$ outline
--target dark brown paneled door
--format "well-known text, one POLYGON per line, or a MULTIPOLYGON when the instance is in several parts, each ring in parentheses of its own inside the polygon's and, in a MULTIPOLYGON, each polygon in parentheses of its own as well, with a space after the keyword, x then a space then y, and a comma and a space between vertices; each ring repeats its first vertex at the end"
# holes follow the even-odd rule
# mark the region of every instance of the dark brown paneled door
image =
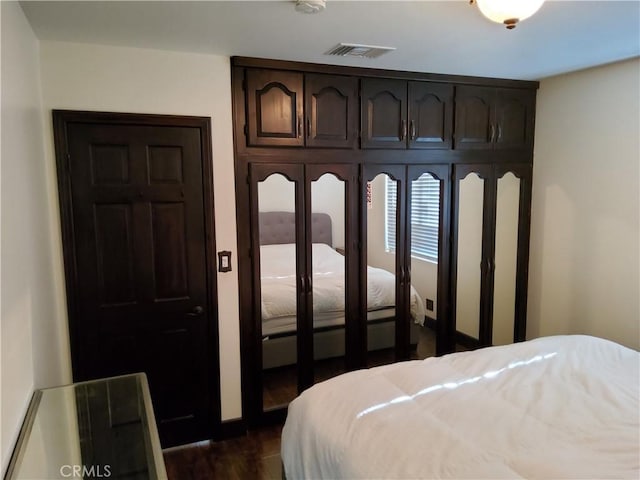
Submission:
MULTIPOLYGON (((74 375, 76 381, 143 371, 147 374, 163 447, 210 438, 213 431, 214 405, 219 400, 214 383, 213 363, 217 361, 217 332, 213 322, 215 318, 213 272, 208 266, 207 236, 212 234, 212 213, 205 210, 205 185, 211 185, 203 171, 208 145, 208 130, 192 126, 145 124, 145 118, 138 124, 130 124, 131 117, 125 116, 125 123, 69 121, 65 123, 68 170, 66 192, 61 190, 62 209, 72 223, 71 238, 65 238, 66 263, 73 261, 75 278, 68 278, 74 375)), ((66 147, 58 142, 59 153, 66 147)))

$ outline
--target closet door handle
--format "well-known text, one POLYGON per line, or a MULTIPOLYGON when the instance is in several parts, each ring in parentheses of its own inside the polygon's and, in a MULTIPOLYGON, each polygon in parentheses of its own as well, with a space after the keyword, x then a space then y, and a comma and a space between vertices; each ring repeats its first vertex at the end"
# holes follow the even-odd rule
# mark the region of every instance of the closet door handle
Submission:
POLYGON ((480 265, 481 271, 482 274, 485 275, 495 271, 495 263, 493 259, 489 258, 482 260, 480 265))
POLYGON ((414 120, 412 119, 410 122, 410 140, 415 140, 416 136, 416 129, 414 120))
POLYGON ((493 143, 494 142, 495 132, 495 126, 492 122, 492 124, 490 124, 490 134, 489 143, 493 143))
POLYGON ((303 123, 302 116, 300 116, 298 117, 297 130, 297 137, 300 138, 302 137, 303 123))
POLYGON ((310 138, 311 130, 311 121, 309 116, 307 116, 307 120, 306 123, 307 129, 306 134, 307 138, 310 138))
POLYGON ((500 141, 502 137, 502 129, 500 124, 498 124, 497 127, 497 141, 500 141))
POLYGON ((402 119, 401 121, 400 128, 400 140, 403 141, 405 140, 407 133, 407 125, 406 120, 402 119))

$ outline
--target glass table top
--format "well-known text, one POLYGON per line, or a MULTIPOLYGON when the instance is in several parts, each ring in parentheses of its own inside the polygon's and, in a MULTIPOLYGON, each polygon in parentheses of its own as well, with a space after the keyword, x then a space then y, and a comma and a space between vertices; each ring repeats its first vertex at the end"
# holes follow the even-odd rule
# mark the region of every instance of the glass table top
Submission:
POLYGON ((145 374, 134 374, 46 389, 37 390, 33 397, 5 478, 9 480, 18 479, 85 479, 102 478, 136 480, 167 479, 145 374))

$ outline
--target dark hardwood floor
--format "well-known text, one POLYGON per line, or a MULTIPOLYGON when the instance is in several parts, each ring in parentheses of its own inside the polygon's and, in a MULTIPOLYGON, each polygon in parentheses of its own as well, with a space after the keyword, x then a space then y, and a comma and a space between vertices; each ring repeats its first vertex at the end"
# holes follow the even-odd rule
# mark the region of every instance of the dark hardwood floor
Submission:
POLYGON ((169 480, 204 480, 208 479, 233 480, 269 480, 282 478, 280 451, 280 439, 282 426, 274 426, 251 431, 245 436, 219 442, 204 442, 182 448, 170 449, 164 452, 164 458, 169 480))
MULTIPOLYGON (((282 478, 280 451, 280 439, 282 426, 274 426, 250 431, 244 436, 220 442, 206 442, 181 448, 171 449, 163 453, 169 480, 201 480, 210 479, 269 480, 282 478)), ((286 367, 270 372, 271 388, 265 392, 265 403, 279 404, 286 403, 297 395, 294 388, 295 370, 286 367)), ((412 359, 423 359, 435 355, 435 334, 429 329, 425 328, 421 330, 417 347, 412 353, 412 359)), ((337 359, 318 362, 318 379, 325 379, 340 373, 343 368, 343 362, 337 359)), ((392 351, 382 351, 370 357, 371 365, 389 363, 393 357, 392 351)), ((457 346, 458 352, 465 347, 457 346)))
MULTIPOLYGON (((288 404, 298 395, 296 382, 297 370, 295 364, 271 369, 263 371, 263 382, 264 388, 263 392, 264 408, 268 409, 288 404)), ((319 360, 315 362, 314 367, 316 382, 320 382, 346 372, 344 358, 333 358, 331 359, 319 360)), ((429 328, 420 328, 418 344, 411 351, 410 359, 414 360, 435 356, 435 333, 429 328)), ((368 368, 386 364, 394 362, 394 354, 393 349, 387 349, 368 353, 368 368)))

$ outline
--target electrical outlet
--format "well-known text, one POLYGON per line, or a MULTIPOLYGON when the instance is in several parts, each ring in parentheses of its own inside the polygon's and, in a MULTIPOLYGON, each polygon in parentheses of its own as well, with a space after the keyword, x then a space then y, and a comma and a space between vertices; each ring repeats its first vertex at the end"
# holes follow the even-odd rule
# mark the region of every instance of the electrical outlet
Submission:
POLYGON ((426 306, 427 310, 432 311, 433 311, 434 307, 434 303, 433 300, 429 299, 426 299, 426 306))

